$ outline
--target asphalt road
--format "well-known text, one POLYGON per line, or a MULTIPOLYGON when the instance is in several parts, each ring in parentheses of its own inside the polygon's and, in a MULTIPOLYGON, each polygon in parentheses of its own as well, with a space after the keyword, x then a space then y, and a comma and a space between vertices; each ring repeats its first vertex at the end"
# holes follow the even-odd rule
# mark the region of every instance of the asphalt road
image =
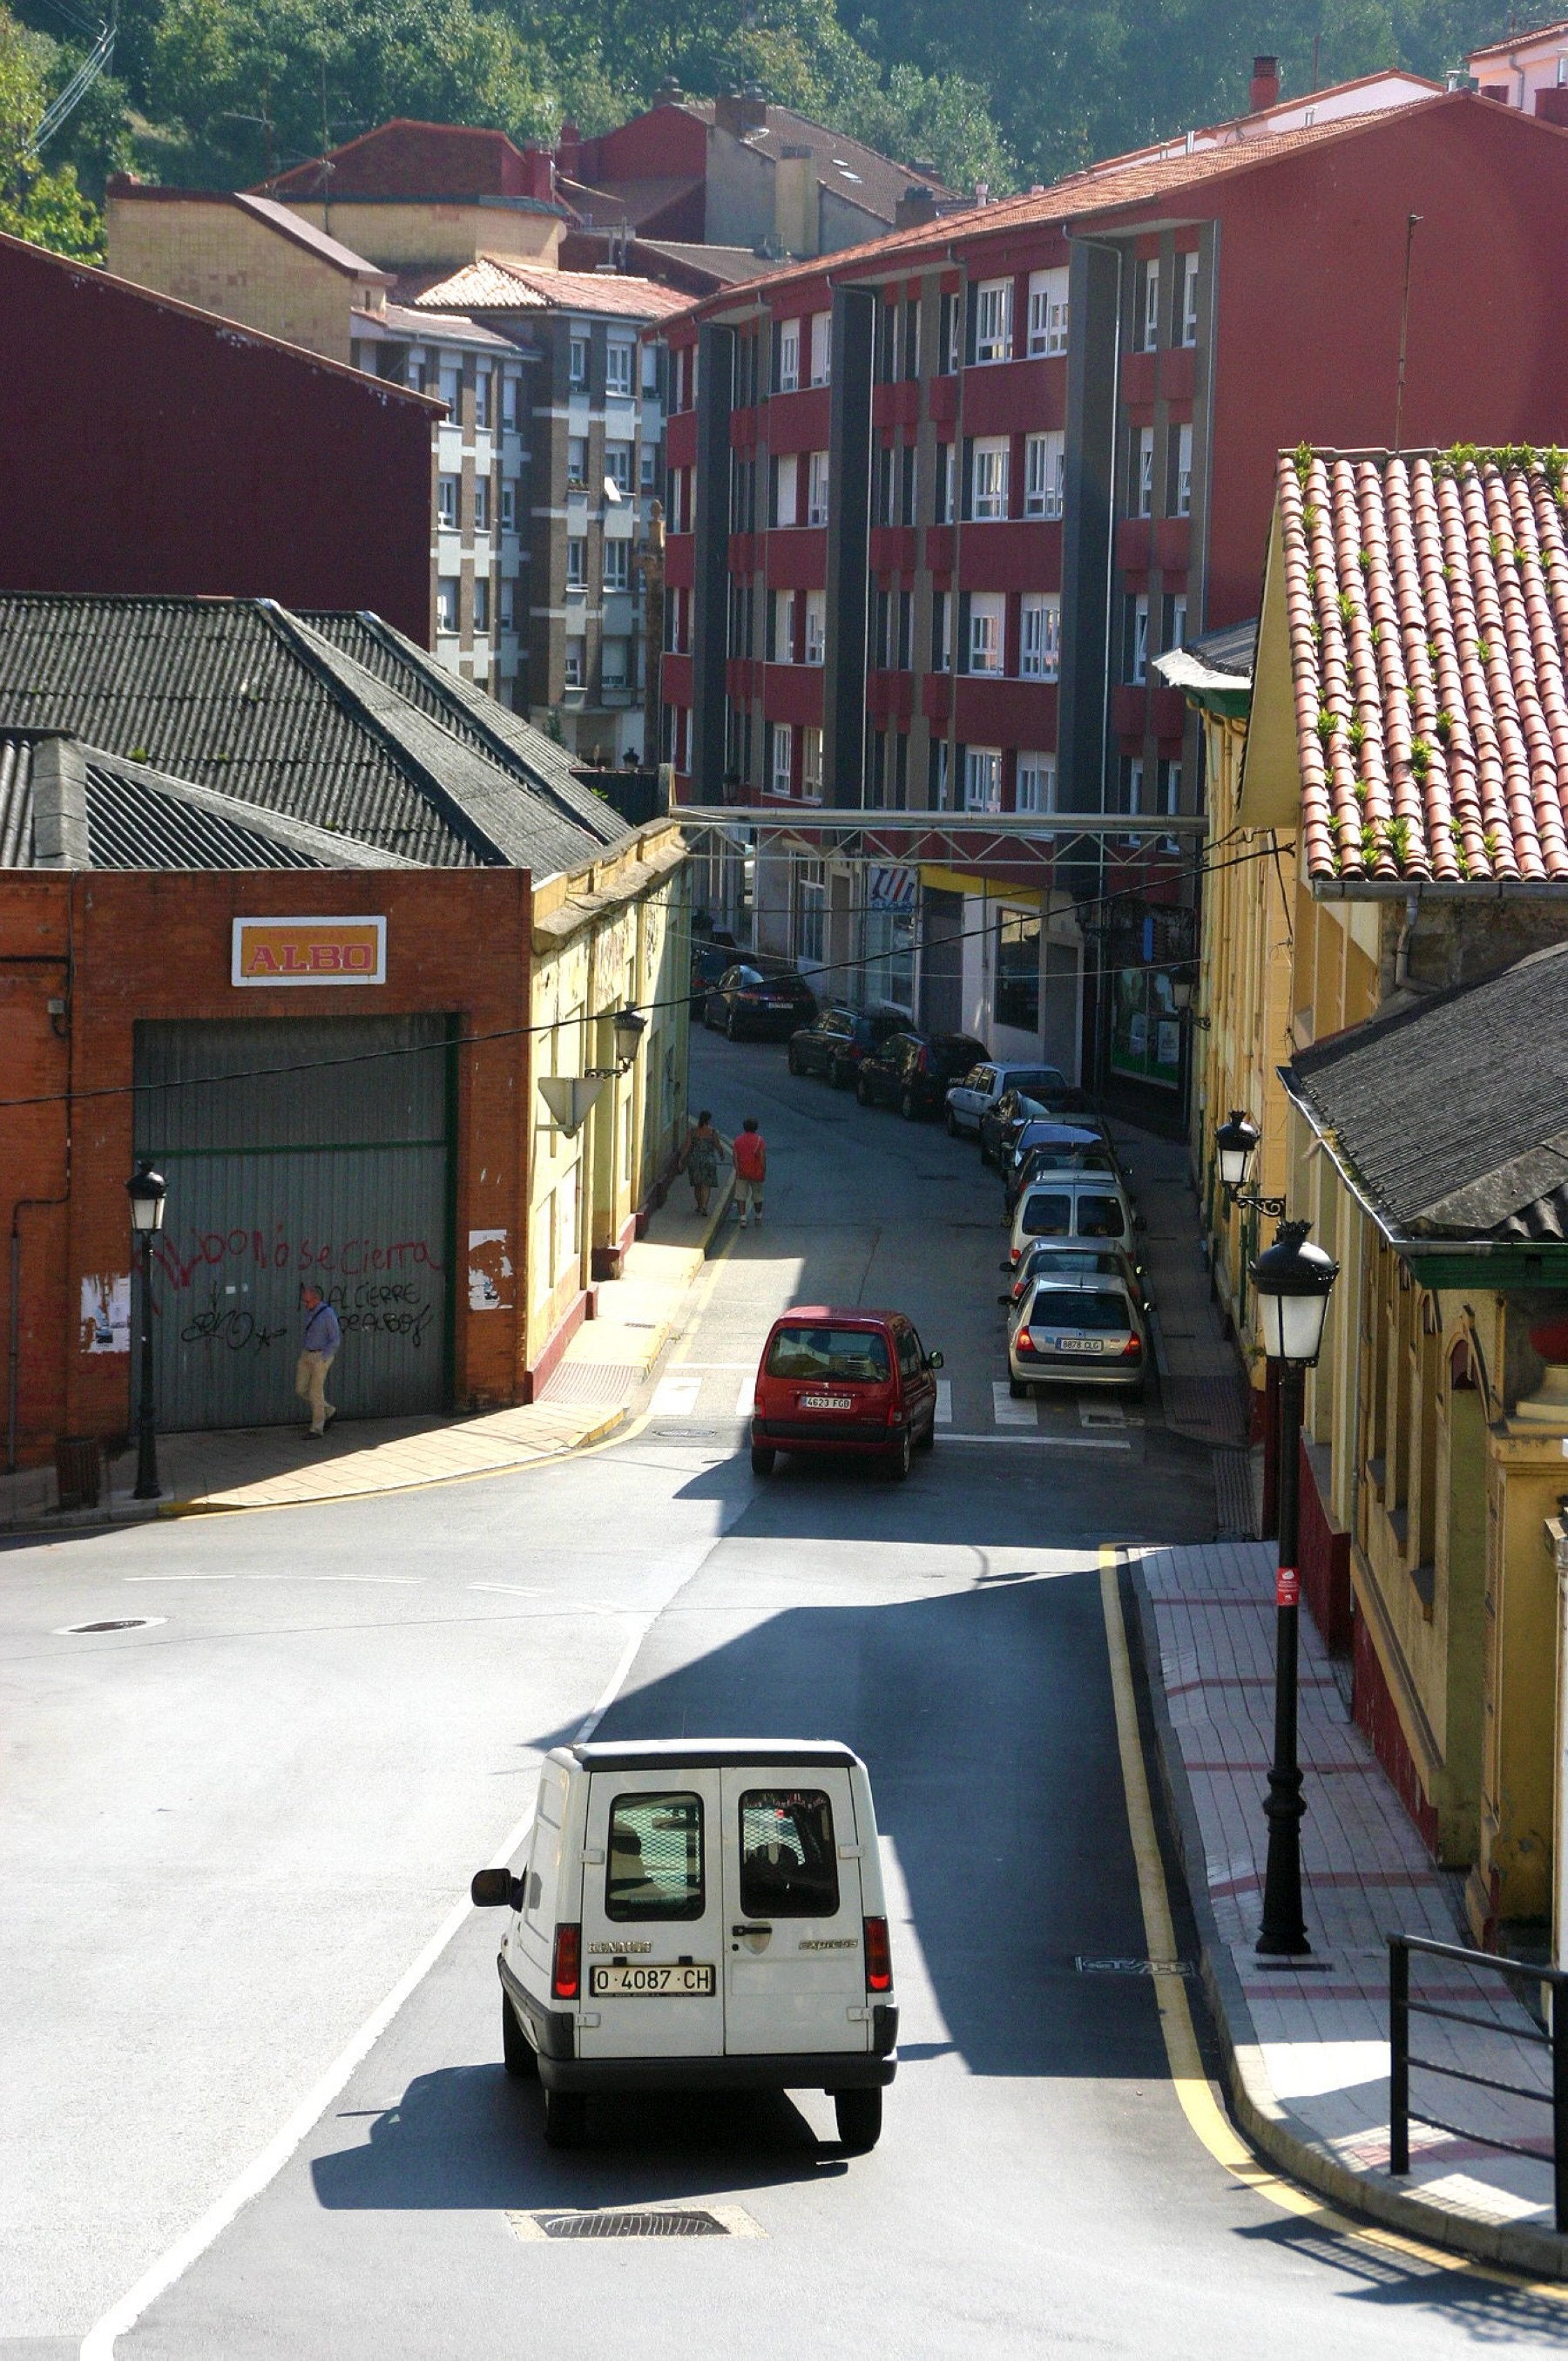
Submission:
POLYGON ((1023 1427, 997 1425, 999 1199, 970 1150, 784 1075, 781 1053, 703 1045, 697 1072, 724 1128, 757 1112, 773 1158, 766 1226, 726 1246, 630 1440, 554 1468, 371 1502, 147 1529, 0 1554, 0 1675, 5 1684, 0 1939, 0 2361, 60 2361, 258 2158, 296 2109, 311 2117, 295 2151, 116 2342, 136 2361, 627 2351, 648 2356, 1136 2353, 1250 2361, 1264 2343, 1390 2357, 1568 2343, 1568 2306, 1308 2227, 1230 2180, 1192 2136, 1169 2085, 1149 1982, 1078 1971, 1076 1960, 1135 1958, 1145 1948, 1117 1750, 1097 1566, 1100 1542, 1206 1539, 1213 1528, 1208 1457, 1158 1424, 1086 1428, 1070 1402, 1023 1427), (600 1735, 783 1732, 847 1738, 871 1763, 887 1847, 904 2059, 874 2154, 844 2158, 824 2098, 600 2103, 582 2152, 543 2147, 537 2092, 501 2075, 495 1914, 466 1914, 347 2077, 332 2068, 459 1906, 469 1872, 518 1834, 539 1753, 605 1706, 600 1735), (901 1303, 948 1358, 948 1424, 906 1485, 790 1463, 762 1487, 749 1475, 736 1401, 773 1311, 819 1295, 901 1303), (539 2243, 512 2216, 681 2200, 738 2208, 752 2236, 539 2243), (58 1626, 134 1614, 162 1618, 143 1631, 67 1639, 58 1626))

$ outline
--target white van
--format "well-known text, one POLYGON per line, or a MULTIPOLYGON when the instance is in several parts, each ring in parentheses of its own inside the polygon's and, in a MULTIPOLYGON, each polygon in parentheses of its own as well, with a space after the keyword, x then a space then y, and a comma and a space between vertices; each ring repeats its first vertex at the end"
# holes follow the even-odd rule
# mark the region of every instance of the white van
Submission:
POLYGON ((482 1870, 472 1881, 473 1902, 514 1912, 499 1956, 505 2068, 543 2083, 545 2140, 561 2147, 581 2139, 590 2093, 677 2089, 822 2089, 834 2096, 841 2144, 858 2151, 873 2147, 881 2131, 882 2089, 895 2077, 897 2019, 876 1826, 866 1767, 846 1745, 817 1741, 676 1741, 567 1744, 546 1756, 522 1871, 482 1870))
POLYGON ((1131 1202, 1114 1173, 1067 1171, 1043 1175, 1021 1191, 1014 1213, 1009 1248, 1009 1263, 1015 1268, 1036 1239, 1050 1237, 1099 1240, 1131 1248, 1136 1223, 1131 1202))

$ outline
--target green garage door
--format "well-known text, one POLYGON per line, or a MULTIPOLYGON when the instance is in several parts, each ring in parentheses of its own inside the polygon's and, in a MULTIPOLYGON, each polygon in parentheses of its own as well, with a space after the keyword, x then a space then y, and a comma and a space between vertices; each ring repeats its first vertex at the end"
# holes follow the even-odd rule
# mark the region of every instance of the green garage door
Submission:
POLYGON ((300 1289, 309 1279, 334 1304, 345 1334, 328 1391, 345 1417, 370 1417, 444 1410, 450 1398, 452 1132, 448 1020, 436 1017, 138 1025, 136 1041, 136 1148, 165 1175, 168 1195, 153 1282, 158 1423, 167 1431, 296 1421, 293 1376, 301 1332, 300 1289))

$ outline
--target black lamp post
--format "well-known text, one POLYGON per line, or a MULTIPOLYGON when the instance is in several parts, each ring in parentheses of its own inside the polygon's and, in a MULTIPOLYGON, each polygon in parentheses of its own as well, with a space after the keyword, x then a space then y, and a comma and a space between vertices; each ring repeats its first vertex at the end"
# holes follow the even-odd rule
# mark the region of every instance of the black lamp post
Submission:
POLYGON ((141 1302, 140 1377, 137 1423, 137 1468, 133 1498, 150 1500, 162 1497, 157 1466, 153 1405, 153 1360, 151 1298, 152 1240, 162 1225, 166 1189, 164 1180, 143 1159, 127 1184, 133 1228, 141 1244, 141 1302))

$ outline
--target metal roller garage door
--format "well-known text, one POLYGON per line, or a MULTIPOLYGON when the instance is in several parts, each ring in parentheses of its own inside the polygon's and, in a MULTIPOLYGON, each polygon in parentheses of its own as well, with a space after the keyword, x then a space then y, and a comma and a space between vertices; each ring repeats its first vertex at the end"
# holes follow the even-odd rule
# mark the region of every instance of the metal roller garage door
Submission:
POLYGON ((440 1411, 449 1402, 451 1328, 452 1058, 446 1017, 139 1024, 136 1042, 136 1148, 164 1173, 169 1191, 153 1284, 158 1420, 165 1430, 258 1425, 299 1419, 292 1381, 301 1332, 300 1289, 309 1279, 336 1307, 345 1336, 328 1389, 345 1417, 440 1411))

